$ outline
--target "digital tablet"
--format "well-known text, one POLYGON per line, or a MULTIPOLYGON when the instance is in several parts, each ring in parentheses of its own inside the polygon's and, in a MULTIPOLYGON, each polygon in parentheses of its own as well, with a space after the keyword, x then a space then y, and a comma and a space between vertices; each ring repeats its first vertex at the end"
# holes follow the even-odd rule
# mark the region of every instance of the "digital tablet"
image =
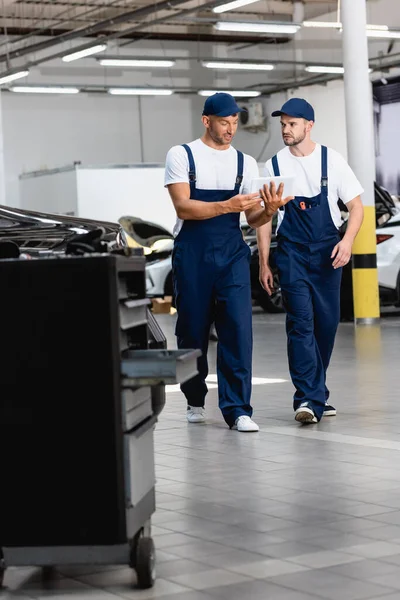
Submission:
POLYGON ((266 177, 254 179, 252 180, 250 193, 254 193, 259 191, 265 183, 269 187, 272 181, 274 180, 277 190, 281 182, 284 184, 283 197, 294 196, 294 177, 282 176, 276 176, 272 177, 266 177))

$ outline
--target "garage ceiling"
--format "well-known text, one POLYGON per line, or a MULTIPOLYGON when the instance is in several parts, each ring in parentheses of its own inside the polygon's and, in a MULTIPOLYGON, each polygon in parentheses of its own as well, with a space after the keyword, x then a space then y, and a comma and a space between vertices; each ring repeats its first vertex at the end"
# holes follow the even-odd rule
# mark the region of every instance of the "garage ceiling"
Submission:
MULTIPOLYGON (((258 72, 228 70, 226 74, 216 73, 209 85, 216 88, 259 90, 267 94, 299 84, 318 83, 341 76, 337 74, 304 74, 304 66, 322 64, 334 66, 341 66, 341 36, 337 30, 301 29, 295 34, 222 31, 215 27, 217 22, 278 23, 297 23, 305 20, 326 19, 336 22, 338 14, 338 0, 259 0, 222 13, 212 10, 229 0, 86 0, 2 0, 0 7, 2 35, 0 39, 0 78, 24 69, 31 71, 29 84, 41 84, 47 79, 62 85, 66 82, 95 90, 104 87, 100 78, 111 80, 117 77, 124 83, 126 72, 99 67, 97 56, 67 64, 60 59, 68 53, 87 49, 96 44, 108 44, 104 56, 133 58, 150 56, 154 58, 178 58, 169 76, 177 91, 193 93, 199 73, 192 63, 216 58, 223 61, 270 63, 274 66, 273 75, 263 76, 258 72)), ((387 65, 394 69, 400 62, 400 40, 370 40, 371 67, 376 71, 388 72, 387 65)), ((162 86, 166 84, 160 69, 155 71, 142 69, 134 76, 128 75, 136 86, 162 86)), ((368 7, 372 6, 381 0, 368 0, 368 7)))
MULTIPOLYGON (((129 31, 133 26, 137 27, 149 37, 155 39, 219 39, 240 38, 244 36, 235 36, 213 32, 213 23, 218 20, 218 16, 211 7, 223 4, 224 0, 213 2, 206 0, 160 2, 147 0, 136 0, 131 2, 122 0, 112 0, 107 2, 103 0, 3 0, 1 8, 1 29, 7 28, 8 35, 49 35, 54 37, 63 32, 70 32, 87 27, 92 27, 104 21, 104 25, 96 34, 106 35, 114 31, 122 32, 126 31, 126 35, 133 38, 138 34, 129 31), (115 19, 121 21, 113 23, 115 19)), ((251 20, 266 20, 291 21, 293 14, 293 0, 260 0, 222 14, 230 19, 251 20)), ((336 10, 336 0, 304 0, 305 19, 311 19, 336 10)))

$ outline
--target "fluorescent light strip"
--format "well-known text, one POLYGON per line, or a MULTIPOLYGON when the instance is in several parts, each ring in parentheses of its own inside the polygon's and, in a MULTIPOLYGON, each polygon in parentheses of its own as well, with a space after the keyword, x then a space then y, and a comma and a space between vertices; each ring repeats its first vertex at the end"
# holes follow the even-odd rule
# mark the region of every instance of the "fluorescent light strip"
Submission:
POLYGON ((265 71, 269 71, 274 69, 274 65, 269 64, 257 63, 245 63, 224 62, 211 61, 207 62, 202 62, 202 66, 212 69, 221 69, 248 70, 265 71))
POLYGON ((375 30, 380 31, 378 30, 384 31, 388 31, 389 29, 390 28, 386 25, 371 25, 367 24, 366 27, 367 30, 375 30))
MULTIPOLYGON (((302 24, 303 27, 310 28, 325 28, 342 29, 342 23, 340 22, 328 21, 330 22, 322 21, 304 21, 302 24)), ((372 31, 388 31, 389 27, 386 25, 377 25, 367 24, 366 27, 367 31, 371 30, 372 31)))
POLYGON ((86 49, 68 54, 62 57, 63 62, 69 62, 89 56, 106 50, 107 46, 106 44, 99 44, 86 49))
MULTIPOLYGON (((234 97, 257 97, 261 95, 261 91, 247 91, 243 90, 239 91, 231 91, 217 90, 231 95, 234 97)), ((204 96, 210 96, 216 93, 218 91, 216 90, 200 90, 197 95, 204 96)))
POLYGON ((144 89, 136 88, 110 88, 107 92, 113 95, 141 95, 168 96, 173 94, 175 92, 172 90, 164 89, 160 89, 142 88, 144 89))
POLYGON ((234 0, 234 1, 223 4, 214 8, 213 7, 213 12, 218 13, 222 13, 231 10, 257 2, 259 0, 234 0))
POLYGON ((80 89, 73 87, 59 87, 55 86, 51 87, 51 86, 47 87, 31 86, 14 86, 9 90, 13 92, 24 93, 29 93, 52 94, 75 94, 79 93, 80 89))
MULTIPOLYGON (((305 67, 305 71, 312 73, 338 74, 342 74, 345 72, 344 67, 334 66, 324 66, 320 65, 322 66, 309 66, 305 67)), ((367 71, 371 74, 372 70, 370 67, 367 71)))
POLYGON ((381 38, 392 39, 396 39, 400 38, 400 32, 399 30, 395 31, 385 30, 367 30, 366 35, 367 33, 367 37, 372 38, 381 38))
POLYGON ((343 25, 339 22, 313 21, 305 21, 302 23, 303 27, 310 28, 331 28, 340 29, 343 25))
POLYGON ((300 25, 294 24, 269 23, 255 22, 249 22, 219 21, 214 26, 217 30, 222 31, 247 32, 250 33, 270 33, 295 34, 300 29, 300 25))
POLYGON ((2 78, 0 75, 0 84, 6 83, 9 82, 25 77, 29 74, 29 70, 25 70, 23 71, 15 72, 15 73, 3 76, 2 78))
POLYGON ((172 60, 158 60, 124 59, 112 59, 102 58, 98 59, 99 63, 103 66, 129 67, 158 68, 167 68, 171 67, 175 65, 176 61, 172 60))
POLYGON ((344 69, 343 67, 333 66, 307 66, 306 68, 305 66, 305 71, 312 73, 321 73, 342 74, 344 73, 344 69))

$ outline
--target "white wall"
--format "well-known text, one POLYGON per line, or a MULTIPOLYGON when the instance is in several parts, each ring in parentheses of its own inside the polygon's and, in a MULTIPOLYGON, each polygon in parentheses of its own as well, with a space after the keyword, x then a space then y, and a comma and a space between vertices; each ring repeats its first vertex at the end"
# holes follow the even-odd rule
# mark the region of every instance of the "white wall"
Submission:
POLYGON ((20 206, 18 176, 25 172, 61 167, 79 160, 85 165, 133 163, 142 162, 163 162, 170 145, 192 140, 192 128, 189 96, 177 96, 172 99, 152 98, 142 99, 143 152, 140 141, 138 98, 85 95, 77 96, 46 96, 20 95, 2 92, 5 166, 6 203, 11 206, 20 206))
POLYGON ((176 215, 167 190, 164 187, 164 168, 149 168, 97 169, 77 169, 78 209, 78 216, 116 222, 123 216, 135 216, 159 224, 172 232, 176 219, 176 215))
POLYGON ((36 210, 44 212, 77 215, 78 205, 76 170, 73 168, 67 171, 51 173, 44 175, 24 177, 20 179, 20 207, 30 210, 36 210))

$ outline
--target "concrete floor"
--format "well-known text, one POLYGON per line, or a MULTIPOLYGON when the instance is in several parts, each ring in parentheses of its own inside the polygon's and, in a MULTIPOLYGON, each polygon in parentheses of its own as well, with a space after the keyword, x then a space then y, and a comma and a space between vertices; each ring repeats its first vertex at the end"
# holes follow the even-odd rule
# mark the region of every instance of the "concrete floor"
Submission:
MULTIPOLYGON (((341 323, 329 375, 331 400, 338 410, 338 417, 325 418, 319 425, 303 427, 294 422, 291 404, 293 389, 288 376, 283 315, 268 315, 254 309, 254 418, 262 428, 258 434, 245 434, 228 430, 219 413, 213 375, 207 402, 207 425, 187 425, 185 418, 185 403, 181 394, 173 388, 168 389, 167 404, 156 427, 157 510, 153 518, 153 532, 157 550, 157 582, 152 590, 139 591, 132 588, 133 574, 127 567, 63 569, 56 580, 44 588, 35 569, 8 569, 5 581, 7 588, 0 593, 0 598, 62 600, 99 600, 164 598, 168 600, 323 600, 400 600, 400 412, 399 403, 400 341, 400 314, 384 316, 379 329, 361 328, 356 331, 351 323, 341 323)), ((171 348, 175 346, 173 316, 161 315, 158 320, 168 337, 171 348)), ((210 345, 210 373, 215 374, 215 344, 210 345)))

